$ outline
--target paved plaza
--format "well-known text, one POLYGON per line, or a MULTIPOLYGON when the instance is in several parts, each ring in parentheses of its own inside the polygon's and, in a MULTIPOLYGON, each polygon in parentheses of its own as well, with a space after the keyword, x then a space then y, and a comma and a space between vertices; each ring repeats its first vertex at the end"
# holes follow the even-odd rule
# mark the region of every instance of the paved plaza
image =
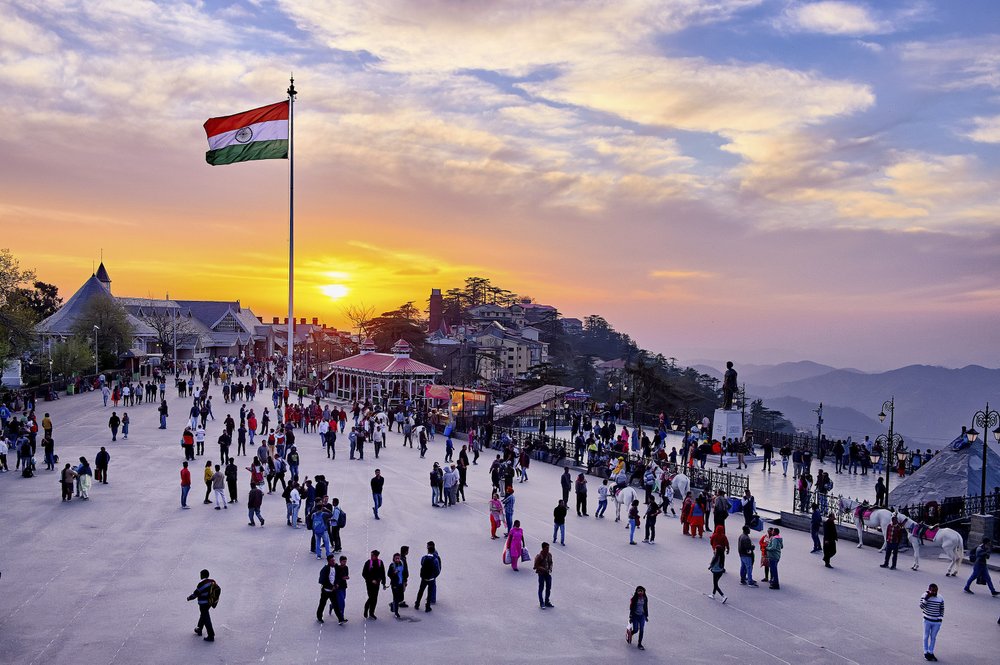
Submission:
MULTIPOLYGON (((56 451, 63 463, 85 454, 91 462, 102 444, 111 451, 110 485, 95 484, 89 501, 61 502, 56 472, 41 471, 31 480, 13 472, 1 475, 0 547, 0 661, 12 663, 380 663, 668 662, 687 663, 913 663, 922 660, 920 596, 930 581, 940 585, 947 612, 936 651, 940 661, 966 664, 998 662, 1000 601, 977 588, 974 597, 961 592, 971 566, 964 565, 958 579, 944 577, 946 563, 930 555, 917 573, 909 570, 910 554, 902 554, 898 571, 881 570, 879 554, 843 541, 830 571, 811 550, 809 535, 785 529, 780 591, 738 585, 737 518, 730 519, 731 552, 721 584, 730 599, 725 605, 710 598, 709 541, 682 537, 678 520, 661 516, 655 545, 629 546, 626 530, 612 519, 594 520, 597 479, 591 478, 590 518, 567 517, 567 546, 554 548, 553 610, 540 610, 530 564, 517 573, 500 563, 502 541, 490 541, 488 528, 489 452, 469 472, 468 503, 445 509, 431 507, 428 473, 434 460, 443 460, 444 438, 438 435, 424 461, 394 433, 378 461, 369 443, 364 461, 348 461, 346 436, 338 440, 336 461, 328 460, 316 434, 298 434, 302 477, 324 473, 349 516, 342 536, 351 571, 345 625, 315 622, 320 562, 308 551, 309 531, 287 528, 281 494, 265 495, 266 528, 249 528, 245 508, 249 457, 240 458, 240 502, 221 512, 202 504, 201 471, 206 458, 217 461, 216 439, 227 411, 238 417, 239 404, 227 409, 216 386, 215 422, 209 422, 207 453, 192 464, 191 510, 179 509, 180 437, 189 401, 171 397, 169 430, 159 431, 155 404, 127 408, 132 422, 129 439, 111 443, 107 422, 110 412, 96 392, 38 405, 53 416, 56 451), (386 564, 403 543, 410 546, 411 580, 402 622, 391 618, 388 591, 382 591, 377 622, 363 620, 361 567, 370 549, 379 549, 386 564), (224 589, 214 616, 218 641, 208 645, 192 633, 198 613, 194 602, 184 602, 205 567, 224 589), (413 610, 419 560, 427 540, 435 540, 444 562, 433 613, 413 610), (624 631, 630 594, 640 584, 648 588, 651 602, 644 653, 624 644, 624 631), (377 466, 386 478, 381 521, 373 520, 368 482, 377 466)), ((559 496, 559 468, 534 462, 528 483, 515 484, 516 508, 532 556, 552 534, 552 510, 559 496)), ((792 481, 775 474, 764 485, 758 466, 750 468, 751 488, 766 509, 772 496, 791 496, 792 481)), ((269 403, 263 395, 255 405, 258 415, 269 403)), ((836 492, 851 493, 835 475, 836 492)))

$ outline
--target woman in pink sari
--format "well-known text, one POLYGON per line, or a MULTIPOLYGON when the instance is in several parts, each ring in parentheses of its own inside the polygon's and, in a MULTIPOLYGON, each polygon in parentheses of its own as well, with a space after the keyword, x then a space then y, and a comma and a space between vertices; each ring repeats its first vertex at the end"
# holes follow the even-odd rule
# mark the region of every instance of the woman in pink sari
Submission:
POLYGON ((511 566, 514 571, 518 571, 518 564, 520 560, 523 547, 523 532, 520 526, 519 520, 515 520, 507 538, 505 546, 505 551, 509 552, 511 566))

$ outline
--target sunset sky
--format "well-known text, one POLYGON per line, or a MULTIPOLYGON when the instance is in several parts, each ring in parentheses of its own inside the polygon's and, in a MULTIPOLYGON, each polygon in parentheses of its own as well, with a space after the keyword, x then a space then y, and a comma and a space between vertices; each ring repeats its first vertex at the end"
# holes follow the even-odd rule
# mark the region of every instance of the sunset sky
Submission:
POLYGON ((914 363, 1000 366, 1000 4, 994 0, 864 2, 769 0, 580 1, 394 0, 205 1, 7 0, 0 4, 0 91, 7 129, 0 136, 0 221, 4 245, 68 297, 89 276, 102 251, 118 295, 241 300, 262 316, 284 315, 287 293, 287 162, 275 160, 214 167, 205 164, 204 120, 282 100, 292 70, 299 94, 296 106, 297 314, 344 325, 343 304, 360 300, 386 310, 477 274, 576 317, 599 312, 645 347, 680 359, 715 358, 755 363, 806 358, 869 370, 914 363))

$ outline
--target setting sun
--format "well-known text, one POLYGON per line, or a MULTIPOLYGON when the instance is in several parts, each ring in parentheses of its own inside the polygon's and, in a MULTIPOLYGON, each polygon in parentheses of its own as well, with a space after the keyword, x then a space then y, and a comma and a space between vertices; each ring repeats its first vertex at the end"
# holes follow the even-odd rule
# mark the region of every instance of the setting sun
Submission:
POLYGON ((320 287, 320 291, 329 298, 333 300, 337 300, 346 296, 349 292, 349 288, 342 284, 328 284, 320 287))

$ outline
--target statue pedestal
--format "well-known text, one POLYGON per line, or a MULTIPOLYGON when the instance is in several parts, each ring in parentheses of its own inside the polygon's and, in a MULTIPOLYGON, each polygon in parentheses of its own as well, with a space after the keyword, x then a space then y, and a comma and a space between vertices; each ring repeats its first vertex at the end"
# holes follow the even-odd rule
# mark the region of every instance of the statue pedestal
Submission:
POLYGON ((741 440, 743 436, 743 420, 741 411, 734 410, 716 409, 712 423, 712 441, 720 441, 724 439, 730 439, 741 440))
POLYGON ((993 539, 995 528, 993 515, 972 515, 970 518, 970 528, 969 537, 966 544, 970 549, 981 545, 983 537, 993 539))

